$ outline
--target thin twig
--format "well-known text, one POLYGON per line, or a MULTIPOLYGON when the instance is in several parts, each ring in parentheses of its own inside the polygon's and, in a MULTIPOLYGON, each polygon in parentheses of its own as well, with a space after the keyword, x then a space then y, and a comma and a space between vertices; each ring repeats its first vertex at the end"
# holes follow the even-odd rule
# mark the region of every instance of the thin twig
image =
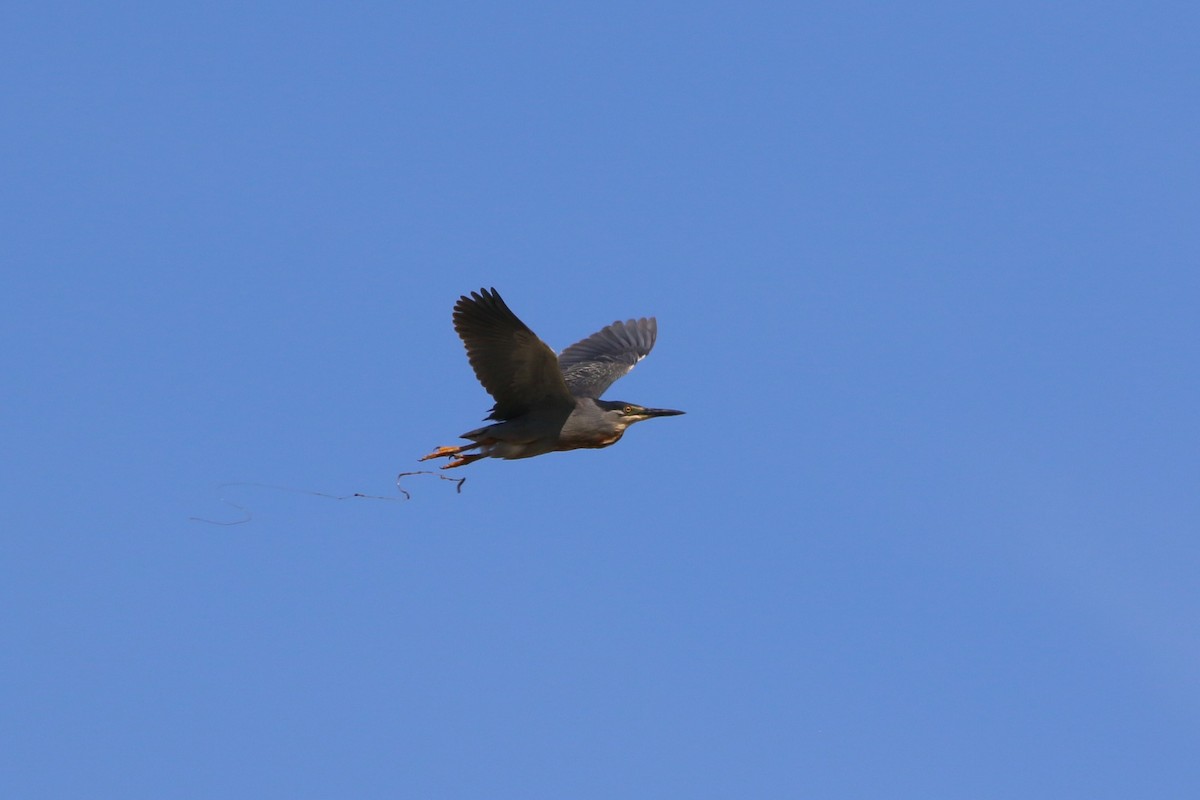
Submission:
POLYGON ((397 475, 396 481, 396 485, 399 491, 403 493, 407 499, 411 499, 411 494, 401 486, 400 480, 405 477, 417 475, 432 475, 440 479, 452 482, 456 484, 456 493, 461 494, 462 490, 462 485, 466 482, 466 477, 458 478, 451 477, 440 473, 427 470, 422 470, 418 471, 404 472, 397 475))
MULTIPOLYGON (((400 502, 402 498, 373 495, 357 492, 346 495, 338 495, 317 491, 257 482, 228 482, 217 485, 218 490, 234 487, 253 487, 326 498, 332 500, 341 501, 358 498, 390 502, 400 502)), ((253 518, 252 512, 246 507, 221 496, 221 502, 244 513, 244 519, 229 521, 220 521, 189 515, 188 520, 221 526, 232 526, 244 524, 253 518)), ((396 479, 396 487, 404 496, 403 501, 411 500, 411 493, 400 485, 400 479, 409 476, 427 474, 456 483, 457 493, 461 493, 466 478, 454 478, 429 471, 401 472, 396 479)))

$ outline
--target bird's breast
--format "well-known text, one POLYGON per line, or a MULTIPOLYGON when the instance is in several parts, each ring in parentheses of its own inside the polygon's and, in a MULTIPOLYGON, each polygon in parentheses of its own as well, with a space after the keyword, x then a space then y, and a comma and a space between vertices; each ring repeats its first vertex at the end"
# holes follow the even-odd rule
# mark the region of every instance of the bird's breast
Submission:
POLYGON ((557 449, 562 451, 576 449, 598 449, 612 445, 620 439, 624 432, 623 428, 614 432, 583 437, 577 436, 561 439, 557 449))

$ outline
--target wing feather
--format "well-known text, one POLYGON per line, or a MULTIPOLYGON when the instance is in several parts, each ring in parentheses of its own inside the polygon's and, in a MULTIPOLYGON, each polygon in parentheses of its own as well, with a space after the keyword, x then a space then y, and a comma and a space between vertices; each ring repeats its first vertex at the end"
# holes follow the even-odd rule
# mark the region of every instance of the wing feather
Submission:
POLYGON ((624 322, 618 321, 567 348, 557 359, 567 386, 574 396, 598 398, 617 380, 632 370, 635 365, 651 351, 656 340, 657 326, 655 318, 643 318, 624 322))
POLYGON ((484 289, 459 298, 454 308, 453 319, 455 329, 464 343, 470 363, 479 381, 496 402, 488 419, 509 420, 536 409, 571 408, 574 403, 553 350, 536 336, 507 306, 497 291, 484 289))

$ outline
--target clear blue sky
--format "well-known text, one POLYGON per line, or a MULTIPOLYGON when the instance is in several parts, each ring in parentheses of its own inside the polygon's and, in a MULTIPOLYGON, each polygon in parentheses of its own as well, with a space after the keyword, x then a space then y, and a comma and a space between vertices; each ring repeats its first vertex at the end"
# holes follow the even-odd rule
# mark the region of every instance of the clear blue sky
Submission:
POLYGON ((587 11, 576 4, 8 3, 0 14, 0 217, 3 440, 0 554, 0 796, 16 798, 1129 798, 1200 797, 1200 15, 1193 3, 609 3, 587 11), (463 490, 427 476, 409 480, 412 501, 333 500, 226 481, 397 497, 393 476, 478 423, 489 407, 449 323, 455 298, 491 285, 556 349, 618 318, 657 315, 659 346, 611 395, 689 414, 639 425, 611 449, 468 466, 463 490))

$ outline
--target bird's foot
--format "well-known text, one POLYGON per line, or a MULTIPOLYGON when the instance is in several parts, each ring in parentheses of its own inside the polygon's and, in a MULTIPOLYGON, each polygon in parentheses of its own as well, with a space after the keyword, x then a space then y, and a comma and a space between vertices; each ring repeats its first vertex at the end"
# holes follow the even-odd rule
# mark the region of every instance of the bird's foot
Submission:
POLYGON ((474 454, 460 454, 458 458, 450 463, 442 466, 442 470, 460 467, 471 463, 477 460, 487 457, 484 453, 476 453, 474 454))
POLYGON ((458 456, 464 447, 458 446, 440 446, 429 454, 419 459, 421 462, 436 458, 445 457, 458 456))

